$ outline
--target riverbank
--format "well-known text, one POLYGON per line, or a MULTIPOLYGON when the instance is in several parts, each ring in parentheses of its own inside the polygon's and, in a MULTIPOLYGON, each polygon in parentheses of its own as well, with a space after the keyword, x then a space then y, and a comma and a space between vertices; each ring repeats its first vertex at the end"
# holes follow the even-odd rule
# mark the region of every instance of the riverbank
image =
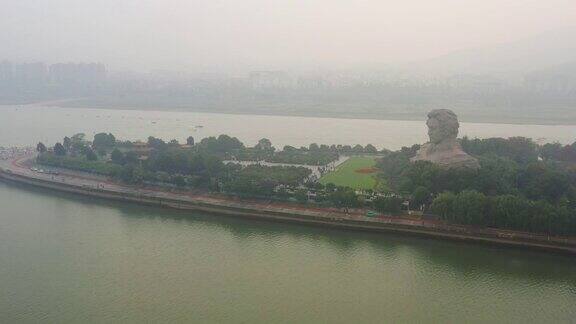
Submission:
POLYGON ((576 254, 576 240, 572 238, 552 237, 528 233, 452 225, 428 220, 418 220, 383 216, 377 217, 367 217, 360 213, 345 213, 334 209, 310 208, 286 204, 257 202, 210 195, 202 195, 185 192, 172 192, 126 186, 118 183, 64 174, 40 174, 32 172, 20 162, 25 159, 20 158, 5 162, 0 169, 0 179, 47 189, 94 197, 185 210, 194 210, 232 217, 242 217, 325 226, 348 229, 381 232, 392 232, 443 239, 491 244, 512 247, 526 248, 568 254, 576 254))
MULTIPOLYGON (((325 109, 318 109, 318 103, 298 103, 297 107, 291 104, 250 103, 243 105, 236 101, 231 105, 223 103, 189 102, 178 104, 163 101, 147 100, 139 100, 138 102, 109 100, 102 98, 71 98, 52 100, 13 102, 5 102, 0 105, 18 105, 24 107, 50 107, 82 109, 117 110, 130 110, 156 112, 165 112, 212 113, 232 115, 274 116, 343 119, 402 121, 424 121, 425 113, 431 109, 430 105, 404 106, 385 105, 385 107, 359 104, 346 104, 340 105, 324 104, 325 109)), ((576 125, 576 115, 573 111, 573 107, 540 107, 520 110, 507 107, 487 107, 463 105, 452 105, 452 108, 459 112, 460 120, 467 123, 479 123, 525 125, 576 125)))

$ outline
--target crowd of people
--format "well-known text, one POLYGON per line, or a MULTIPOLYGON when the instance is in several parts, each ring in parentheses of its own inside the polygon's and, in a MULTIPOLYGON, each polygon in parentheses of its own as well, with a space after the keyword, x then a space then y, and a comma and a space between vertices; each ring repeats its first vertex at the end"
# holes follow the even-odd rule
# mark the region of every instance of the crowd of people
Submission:
POLYGON ((11 147, 7 148, 3 147, 0 147, 0 160, 7 160, 15 158, 19 156, 31 154, 35 152, 35 149, 32 147, 11 147))

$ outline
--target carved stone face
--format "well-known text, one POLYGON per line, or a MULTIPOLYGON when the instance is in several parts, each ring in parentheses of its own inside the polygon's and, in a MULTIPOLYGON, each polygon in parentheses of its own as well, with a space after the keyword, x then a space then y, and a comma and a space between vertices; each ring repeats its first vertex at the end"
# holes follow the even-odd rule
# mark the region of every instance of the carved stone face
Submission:
POLYGON ((456 116, 451 110, 443 109, 434 110, 428 114, 427 127, 428 125, 428 133, 431 143, 438 144, 445 140, 450 139, 456 139, 458 134, 459 124, 456 116))

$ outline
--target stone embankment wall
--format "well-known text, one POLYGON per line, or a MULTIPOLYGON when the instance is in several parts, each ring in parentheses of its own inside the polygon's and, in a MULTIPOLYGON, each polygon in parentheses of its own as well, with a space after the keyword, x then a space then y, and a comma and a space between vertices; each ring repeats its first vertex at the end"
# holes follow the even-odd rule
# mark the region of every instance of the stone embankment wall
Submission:
POLYGON ((423 224, 419 225, 413 225, 401 224, 392 220, 385 220, 354 216, 347 216, 336 213, 275 208, 249 208, 237 203, 215 202, 209 202, 191 199, 183 200, 155 196, 151 193, 141 194, 129 193, 97 188, 86 187, 30 177, 0 170, 0 179, 21 183, 43 188, 83 195, 162 207, 186 210, 193 210, 236 217, 243 217, 267 219, 277 221, 295 222, 341 228, 371 231, 403 233, 444 239, 486 243, 535 249, 564 253, 576 254, 576 241, 572 239, 542 236, 529 233, 511 232, 505 232, 487 229, 473 232, 468 228, 460 226, 423 224))

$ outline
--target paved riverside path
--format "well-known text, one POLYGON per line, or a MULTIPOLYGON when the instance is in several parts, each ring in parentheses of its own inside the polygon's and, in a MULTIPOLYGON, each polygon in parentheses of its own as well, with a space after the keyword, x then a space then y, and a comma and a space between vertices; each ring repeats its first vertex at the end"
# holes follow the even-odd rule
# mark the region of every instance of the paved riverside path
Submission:
POLYGON ((315 223, 321 223, 329 225, 341 225, 352 228, 393 231, 462 240, 469 240, 554 250, 576 254, 576 237, 552 237, 540 234, 447 224, 439 221, 411 219, 381 215, 374 217, 365 217, 365 210, 355 210, 350 213, 344 212, 336 208, 321 208, 285 203, 269 202, 232 198, 221 195, 183 191, 169 191, 154 187, 129 186, 114 182, 105 177, 74 171, 62 170, 57 174, 33 171, 30 167, 36 154, 27 152, 22 154, 16 154, 0 161, 0 167, 7 177, 10 173, 32 179, 42 180, 58 184, 64 184, 82 189, 94 189, 146 198, 167 199, 179 201, 183 203, 204 204, 212 209, 225 208, 233 208, 238 211, 239 217, 244 213, 272 213, 269 218, 281 218, 304 222, 311 222, 306 220, 306 216, 312 216, 316 218, 315 223))
POLYGON ((237 164, 244 166, 252 165, 273 166, 298 167, 306 168, 312 171, 306 180, 311 181, 318 181, 322 176, 324 174, 328 172, 333 171, 340 165, 350 159, 350 156, 344 155, 339 155, 338 159, 329 163, 325 165, 316 165, 300 164, 280 163, 276 162, 256 161, 251 160, 247 161, 239 160, 224 160, 223 163, 228 164, 228 163, 237 164))
POLYGON ((362 212, 350 213, 344 213, 335 208, 311 208, 288 204, 266 202, 242 199, 242 200, 203 193, 196 193, 188 191, 172 191, 166 190, 156 187, 148 187, 124 185, 113 181, 107 177, 81 172, 59 168, 45 167, 40 167, 37 169, 43 169, 47 171, 56 170, 58 174, 34 171, 31 169, 32 161, 36 155, 28 153, 26 154, 16 155, 0 161, 0 168, 7 170, 14 174, 36 179, 43 180, 90 189, 98 189, 122 193, 127 193, 137 195, 148 195, 153 197, 179 200, 187 202, 202 202, 217 205, 228 205, 234 207, 239 207, 273 211, 275 210, 282 211, 303 213, 310 212, 321 214, 330 214, 330 217, 363 217, 362 212))

